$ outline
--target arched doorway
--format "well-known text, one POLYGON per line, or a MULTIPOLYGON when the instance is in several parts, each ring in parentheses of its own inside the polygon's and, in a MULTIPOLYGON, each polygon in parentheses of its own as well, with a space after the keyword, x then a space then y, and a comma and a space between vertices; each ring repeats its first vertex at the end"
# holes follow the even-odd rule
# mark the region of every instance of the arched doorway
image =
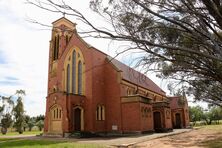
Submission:
POLYGON ((73 127, 74 125, 74 131, 80 131, 84 130, 84 113, 83 108, 82 108, 78 106, 79 107, 75 107, 74 110, 74 118, 73 125, 74 123, 73 127))
POLYGON ((159 112, 154 112, 153 115, 154 126, 154 130, 158 132, 159 130, 160 132, 162 128, 161 117, 161 113, 159 112))
POLYGON ((175 128, 181 128, 181 117, 180 113, 176 113, 175 115, 175 119, 176 123, 175 124, 175 128))
POLYGON ((54 104, 54 106, 50 108, 50 114, 49 118, 50 116, 49 128, 49 132, 52 133, 62 133, 62 110, 60 106, 56 104, 55 106, 54 104))

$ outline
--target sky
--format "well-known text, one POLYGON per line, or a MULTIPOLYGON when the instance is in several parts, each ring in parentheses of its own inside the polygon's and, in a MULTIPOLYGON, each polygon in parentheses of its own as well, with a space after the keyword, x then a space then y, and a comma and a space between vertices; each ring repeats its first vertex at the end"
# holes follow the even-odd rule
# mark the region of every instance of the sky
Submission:
MULTIPOLYGON (((51 28, 44 27, 37 24, 30 23, 29 19, 35 19, 42 23, 49 25, 54 21, 62 17, 62 15, 47 12, 36 7, 25 3, 25 0, 0 0, 0 75, 0 95, 4 95, 8 96, 14 94, 19 89, 23 89, 27 92, 24 98, 24 106, 27 114, 31 116, 41 115, 45 113, 47 90, 48 59, 49 47, 49 43, 51 32, 51 28)), ((117 49, 120 47, 115 43, 102 39, 86 38, 85 39, 88 43, 106 53, 114 57, 116 53, 113 49, 117 49)), ((99 24, 103 23, 103 19, 96 19, 99 17, 89 9, 89 0, 82 0, 80 1, 73 1, 72 6, 77 9, 92 21, 97 20, 96 23, 99 24)), ((154 73, 148 76, 150 78, 166 92, 166 82, 157 79, 154 73)), ((73 18, 67 18, 77 23, 77 30, 84 30, 85 28, 83 24, 73 18)), ((118 59, 125 63, 129 63, 129 56, 119 56, 118 59)))

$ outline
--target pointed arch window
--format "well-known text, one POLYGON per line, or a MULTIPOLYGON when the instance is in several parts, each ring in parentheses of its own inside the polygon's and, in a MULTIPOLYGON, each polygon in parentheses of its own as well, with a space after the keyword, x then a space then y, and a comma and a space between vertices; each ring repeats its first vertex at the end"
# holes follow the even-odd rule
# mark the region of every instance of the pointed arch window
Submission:
POLYGON ((59 35, 57 35, 57 42, 56 49, 57 47, 56 52, 56 59, 58 59, 59 49, 59 43, 60 45, 59 40, 59 35))
POLYGON ((58 59, 59 49, 59 35, 57 35, 54 37, 53 48, 53 60, 57 60, 58 59))
POLYGON ((75 49, 67 56, 67 59, 64 66, 65 71, 64 75, 64 79, 65 83, 63 83, 64 85, 64 90, 68 93, 76 94, 80 95, 84 95, 85 89, 84 84, 85 86, 85 80, 84 82, 85 76, 83 72, 85 69, 84 61, 83 57, 81 53, 82 52, 75 49))
POLYGON ((82 63, 80 60, 78 63, 78 94, 82 94, 82 63))
POLYGON ((76 54, 75 49, 72 54, 73 58, 72 56, 72 93, 75 94, 76 92, 76 54))
POLYGON ((56 60, 56 52, 57 46, 56 48, 57 42, 57 37, 55 35, 54 40, 54 45, 53 56, 53 60, 56 60))
POLYGON ((62 118, 62 109, 60 107, 56 106, 52 108, 50 112, 51 112, 52 121, 53 120, 61 120, 62 118))
POLYGON ((100 121, 104 121, 105 119, 105 106, 103 105, 98 105, 96 111, 96 120, 100 121))
POLYGON ((70 91, 70 65, 68 63, 67 68, 67 73, 66 86, 66 90, 68 94, 70 91))
POLYGON ((69 40, 69 36, 67 34, 66 36, 66 46, 68 44, 69 40))

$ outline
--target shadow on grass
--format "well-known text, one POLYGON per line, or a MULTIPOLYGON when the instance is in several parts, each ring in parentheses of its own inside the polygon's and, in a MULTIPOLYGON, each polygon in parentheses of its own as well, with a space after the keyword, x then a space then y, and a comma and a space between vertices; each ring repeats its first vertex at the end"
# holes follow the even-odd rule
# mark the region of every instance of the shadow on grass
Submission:
POLYGON ((42 131, 27 131, 23 132, 22 134, 20 134, 17 132, 7 132, 4 136, 1 132, 0 134, 0 138, 4 137, 13 136, 18 136, 31 135, 38 135, 42 134, 42 131))
POLYGON ((16 138, 0 138, 0 142, 4 142, 9 141, 16 140, 16 138))
POLYGON ((82 144, 71 142, 61 141, 57 141, 39 140, 33 140, 17 139, 5 141, 0 141, 0 148, 31 148, 29 147, 38 148, 59 148, 63 147, 68 148, 102 148, 103 146, 92 144, 82 144))
POLYGON ((201 143, 201 147, 202 146, 209 148, 222 148, 222 137, 212 140, 204 141, 206 142, 201 143))

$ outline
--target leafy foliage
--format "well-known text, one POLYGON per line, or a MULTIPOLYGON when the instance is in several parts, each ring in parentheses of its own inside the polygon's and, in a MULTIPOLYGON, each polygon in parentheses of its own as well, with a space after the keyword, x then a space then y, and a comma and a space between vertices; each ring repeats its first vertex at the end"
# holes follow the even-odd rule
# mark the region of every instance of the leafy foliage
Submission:
POLYGON ((10 97, 0 96, 0 100, 2 101, 2 106, 0 106, 0 118, 1 132, 2 134, 6 134, 7 132, 7 128, 11 125, 13 121, 12 122, 12 117, 11 113, 14 103, 12 100, 12 99, 11 95, 10 97))
POLYGON ((35 125, 35 121, 32 117, 27 123, 27 125, 29 129, 30 132, 35 125))
POLYGON ((1 116, 4 110, 4 105, 2 106, 0 106, 0 114, 1 116))
POLYGON ((13 125, 20 134, 27 128, 28 128, 30 132, 34 126, 37 126, 41 131, 44 126, 44 122, 45 116, 43 115, 39 115, 35 117, 30 117, 29 115, 25 115, 25 112, 23 102, 23 98, 25 95, 26 94, 24 90, 17 90, 15 94, 16 96, 13 95, 8 97, 4 96, 0 96, 0 100, 2 101, 2 106, 0 106, 0 118, 1 124, 0 124, 2 127, 1 132, 5 134, 7 133, 7 128, 8 128, 14 123, 13 125))
POLYGON ((217 106, 210 107, 209 110, 205 110, 205 112, 203 108, 199 106, 194 106, 196 107, 189 107, 190 115, 190 120, 195 123, 193 124, 195 125, 197 121, 206 121, 204 122, 208 125, 211 125, 212 123, 212 121, 217 121, 218 124, 220 119, 221 121, 222 117, 222 108, 217 106))
POLYGON ((212 121, 217 121, 219 124, 219 120, 221 120, 222 118, 222 108, 218 107, 214 107, 216 106, 212 107, 209 111, 204 113, 203 117, 203 121, 204 119, 208 125, 211 125, 212 121))
POLYGON ((35 117, 36 119, 35 118, 36 122, 37 122, 41 120, 43 120, 44 122, 45 116, 43 115, 39 115, 35 117))
POLYGON ((204 112, 203 114, 203 108, 200 107, 200 106, 197 106, 193 107, 189 107, 189 111, 190 119, 193 123, 194 121, 194 126, 197 121, 201 121, 203 117, 204 112))
POLYGON ((6 134, 7 132, 7 128, 9 128, 13 122, 11 114, 7 113, 5 114, 4 114, 1 120, 1 127, 2 125, 1 130, 2 134, 6 134))
POLYGON ((8 113, 7 112, 4 116, 3 114, 3 118, 1 120, 2 127, 7 128, 9 128, 13 122, 12 117, 12 115, 8 113))
POLYGON ((42 130, 44 126, 44 122, 45 116, 43 115, 39 115, 35 117, 31 117, 27 115, 25 115, 25 125, 23 126, 28 127, 28 130, 31 131, 34 126, 37 126, 41 132, 41 130, 42 130))
POLYGON ((13 111, 15 119, 14 127, 16 128, 19 133, 23 133, 23 129, 25 125, 25 115, 24 106, 22 100, 22 95, 25 95, 25 92, 23 91, 17 91, 16 93, 18 96, 17 103, 13 109, 13 111))
POLYGON ((129 50, 133 50, 138 51, 138 49, 143 53, 137 61, 144 73, 151 70, 157 72, 159 77, 165 79, 171 79, 171 84, 169 84, 172 90, 183 88, 189 94, 193 94, 196 100, 203 100, 213 104, 222 106, 222 33, 222 2, 214 0, 154 0, 111 0, 107 1, 103 0, 90 0, 90 7, 97 13, 106 19, 113 28, 107 28, 97 27, 82 14, 71 6, 64 2, 48 0, 44 1, 38 0, 27 0, 27 2, 38 7, 51 12, 62 13, 76 17, 81 20, 92 28, 92 31, 89 31, 90 35, 97 37, 110 39, 119 41, 130 42, 129 50))
POLYGON ((38 127, 41 132, 42 130, 42 129, 44 126, 44 120, 40 120, 38 121, 37 121, 35 125, 38 127))

